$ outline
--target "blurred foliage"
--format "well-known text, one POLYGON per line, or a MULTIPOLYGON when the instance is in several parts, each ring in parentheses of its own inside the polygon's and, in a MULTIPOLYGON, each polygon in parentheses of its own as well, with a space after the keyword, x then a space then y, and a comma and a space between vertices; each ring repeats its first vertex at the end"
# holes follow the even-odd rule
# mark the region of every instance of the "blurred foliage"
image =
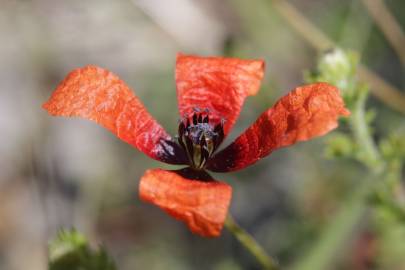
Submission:
MULTIPOLYGON (((344 158, 355 159, 365 165, 369 170, 369 179, 366 184, 365 199, 373 207, 372 224, 373 238, 376 238, 377 246, 377 255, 372 260, 372 264, 378 265, 379 269, 404 269, 405 261, 403 256, 405 248, 405 192, 401 177, 402 168, 405 157, 405 135, 402 129, 390 131, 378 142, 373 138, 373 121, 377 112, 366 108, 366 102, 368 95, 368 87, 364 84, 359 82, 356 75, 356 69, 360 60, 356 53, 339 49, 335 49, 325 53, 320 59, 315 71, 305 73, 305 77, 308 82, 325 81, 338 86, 346 103, 352 114, 346 122, 350 131, 345 133, 335 132, 329 138, 326 149, 326 155, 330 158, 344 158)), ((343 230, 330 231, 330 234, 343 236, 343 230)), ((360 206, 363 202, 361 196, 356 204, 360 206)), ((359 222, 362 215, 362 211, 358 211, 359 222)), ((325 239, 332 236, 324 235, 325 239)))
POLYGON ((116 270, 115 264, 108 256, 104 248, 100 246, 98 249, 94 250, 90 248, 88 241, 85 236, 73 229, 71 230, 63 230, 59 232, 55 239, 50 242, 49 247, 49 270, 116 270))

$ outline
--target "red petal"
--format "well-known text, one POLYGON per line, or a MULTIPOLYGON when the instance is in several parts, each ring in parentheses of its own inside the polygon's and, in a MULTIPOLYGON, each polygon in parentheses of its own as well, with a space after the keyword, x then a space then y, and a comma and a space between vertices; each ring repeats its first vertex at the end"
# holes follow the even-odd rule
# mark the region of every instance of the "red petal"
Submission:
POLYGON ((264 72, 264 62, 261 60, 244 60, 233 58, 205 57, 189 56, 180 54, 177 56, 176 71, 176 76, 177 94, 179 109, 181 116, 193 114, 193 108, 210 109, 210 120, 217 124, 223 117, 226 121, 224 129, 225 135, 229 133, 239 114, 245 98, 250 95, 254 95, 258 92, 264 72))
POLYGON ((94 121, 108 129, 121 139, 153 158, 170 163, 183 163, 184 153, 176 144, 172 143, 171 138, 166 132, 146 110, 141 102, 133 93, 126 84, 115 75, 107 70, 94 66, 86 66, 86 67, 73 70, 56 89, 50 98, 43 106, 51 115, 58 116, 79 116, 94 121))
POLYGON ((168 171, 160 169, 147 170, 141 179, 140 184, 140 198, 145 201, 149 202, 156 205, 175 218, 186 223, 191 231, 202 236, 209 237, 215 237, 219 236, 223 227, 226 217, 231 198, 232 188, 227 184, 215 181, 206 181, 194 180, 186 178, 181 173, 173 171, 168 171))
POLYGON ((238 170, 254 163, 260 159, 268 155, 274 150, 280 147, 291 145, 298 141, 304 141, 325 134, 338 126, 338 118, 341 114, 346 116, 351 113, 344 107, 344 103, 337 88, 326 83, 317 83, 299 87, 282 98, 270 109, 266 111, 257 119, 255 123, 251 126, 230 145, 211 159, 207 168, 213 171, 222 172, 238 170))

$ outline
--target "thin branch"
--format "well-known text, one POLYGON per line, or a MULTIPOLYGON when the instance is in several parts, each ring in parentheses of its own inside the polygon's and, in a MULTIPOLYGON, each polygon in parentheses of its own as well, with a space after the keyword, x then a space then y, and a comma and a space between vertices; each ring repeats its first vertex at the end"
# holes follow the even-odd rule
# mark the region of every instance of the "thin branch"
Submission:
POLYGON ((275 260, 268 255, 263 248, 252 236, 236 223, 232 216, 229 214, 225 222, 225 226, 250 253, 256 258, 258 262, 262 265, 263 269, 270 270, 275 270, 279 269, 277 264, 275 260))
POLYGON ((402 65, 405 65, 405 37, 403 32, 400 26, 396 20, 387 7, 383 0, 361 0, 361 1, 368 11, 370 15, 373 19, 400 58, 402 65))
MULTIPOLYGON (((272 0, 272 5, 277 12, 281 14, 285 20, 289 23, 292 28, 314 48, 319 51, 324 51, 331 48, 336 47, 336 44, 330 39, 320 30, 294 7, 285 0, 272 0)), ((401 91, 387 82, 378 75, 364 66, 360 66, 359 71, 359 75, 360 79, 370 84, 372 94, 381 100, 386 104, 392 108, 405 114, 405 98, 401 91)))

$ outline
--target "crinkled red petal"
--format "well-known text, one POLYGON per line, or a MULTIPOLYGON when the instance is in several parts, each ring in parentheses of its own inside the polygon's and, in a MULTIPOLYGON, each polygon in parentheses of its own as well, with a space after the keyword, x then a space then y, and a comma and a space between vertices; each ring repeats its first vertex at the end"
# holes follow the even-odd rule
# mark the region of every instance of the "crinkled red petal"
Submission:
POLYGON ((179 110, 181 116, 193 114, 194 108, 210 109, 210 123, 217 123, 222 119, 226 120, 224 128, 225 135, 228 134, 238 117, 245 98, 250 95, 254 95, 258 92, 264 73, 264 62, 261 60, 244 60, 233 58, 207 57, 200 57, 180 54, 177 56, 176 71, 176 76, 177 94, 179 110))
POLYGON ((155 159, 169 163, 179 164, 187 163, 182 149, 172 142, 171 138, 166 132, 146 110, 142 103, 134 94, 126 84, 115 75, 109 71, 96 66, 88 66, 73 70, 60 84, 53 93, 49 100, 43 106, 51 115, 58 116, 78 116, 94 121, 108 129, 124 141, 130 144, 151 157, 155 159))
POLYGON ((326 83, 316 83, 297 88, 282 98, 270 109, 266 111, 257 119, 255 123, 251 126, 231 144, 212 158, 208 164, 207 169, 218 172, 222 172, 238 170, 250 165, 262 158, 270 154, 275 149, 293 144, 299 141, 304 141, 325 134, 338 126, 338 119, 341 115, 346 116, 350 114, 346 108, 337 88, 326 83))
POLYGON ((174 171, 168 171, 160 169, 152 169, 145 172, 140 182, 140 198, 145 201, 149 202, 156 205, 173 217, 184 222, 192 232, 205 237, 215 237, 219 236, 223 227, 226 217, 232 194, 232 188, 227 184, 215 181, 204 181, 186 178, 184 174, 174 171))

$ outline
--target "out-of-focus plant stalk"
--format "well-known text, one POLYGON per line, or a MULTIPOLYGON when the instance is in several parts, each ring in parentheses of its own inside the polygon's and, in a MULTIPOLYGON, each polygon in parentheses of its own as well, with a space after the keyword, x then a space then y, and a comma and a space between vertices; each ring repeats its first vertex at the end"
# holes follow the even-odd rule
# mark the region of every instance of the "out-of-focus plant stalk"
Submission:
POLYGON ((405 66, 405 37, 403 32, 399 24, 389 10, 385 4, 383 0, 363 0, 361 1, 368 11, 370 15, 373 19, 400 58, 402 65, 405 66))
POLYGON ((355 190, 350 194, 332 220, 327 225, 326 229, 322 232, 320 236, 309 250, 309 252, 305 252, 301 258, 295 262, 290 269, 295 270, 321 270, 328 269, 338 259, 339 253, 347 243, 351 241, 351 237, 362 219, 366 216, 367 204, 367 200, 366 199, 371 189, 370 182, 377 182, 380 177, 376 176, 371 179, 364 179, 360 181, 355 190))
POLYGON ((240 226, 236 222, 232 216, 228 214, 225 224, 225 226, 235 237, 255 258, 258 262, 262 265, 263 269, 270 270, 275 270, 279 269, 278 265, 275 260, 268 255, 260 244, 247 232, 240 226))
MULTIPOLYGON (((288 22, 290 26, 314 48, 319 51, 324 51, 328 49, 336 47, 336 44, 304 16, 293 6, 284 0, 271 0, 273 8, 288 22)), ((361 64, 358 69, 358 74, 361 80, 366 82, 372 86, 371 89, 372 93, 392 108, 405 114, 405 98, 400 90, 399 90, 384 80, 378 75, 361 64)))

